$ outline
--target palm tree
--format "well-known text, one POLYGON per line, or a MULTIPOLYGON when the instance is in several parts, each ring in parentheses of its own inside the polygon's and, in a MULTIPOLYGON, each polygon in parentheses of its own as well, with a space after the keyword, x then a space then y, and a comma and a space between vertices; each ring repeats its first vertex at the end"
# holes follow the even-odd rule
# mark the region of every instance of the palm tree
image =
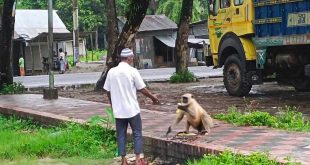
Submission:
MULTIPOLYGON (((156 13, 159 14, 164 14, 172 20, 177 23, 179 22, 181 13, 182 2, 179 0, 159 0, 159 6, 156 13)), ((207 18, 207 7, 206 9, 207 4, 207 0, 193 0, 192 17, 191 22, 193 22, 201 20, 207 18)))

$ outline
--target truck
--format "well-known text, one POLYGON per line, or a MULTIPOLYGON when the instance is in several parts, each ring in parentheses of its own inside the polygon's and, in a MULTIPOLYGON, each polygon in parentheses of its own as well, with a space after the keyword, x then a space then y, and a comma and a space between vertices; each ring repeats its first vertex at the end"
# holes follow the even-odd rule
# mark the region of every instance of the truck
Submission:
POLYGON ((224 85, 228 93, 233 96, 245 96, 249 93, 253 85, 262 84, 267 81, 276 81, 280 84, 292 85, 298 91, 310 91, 310 0, 209 0, 208 9, 209 10, 208 23, 211 56, 206 57, 206 63, 215 67, 223 67, 223 79, 224 85))

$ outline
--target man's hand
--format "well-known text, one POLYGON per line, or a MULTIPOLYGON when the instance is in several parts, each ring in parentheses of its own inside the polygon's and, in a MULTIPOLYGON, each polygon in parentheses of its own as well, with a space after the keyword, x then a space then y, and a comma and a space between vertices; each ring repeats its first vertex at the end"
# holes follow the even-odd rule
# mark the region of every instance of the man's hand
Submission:
POLYGON ((141 93, 148 97, 152 100, 154 104, 159 104, 160 103, 158 98, 156 98, 158 97, 152 94, 151 93, 147 88, 144 88, 138 91, 142 92, 141 93))
POLYGON ((152 98, 153 104, 159 104, 160 102, 158 98, 157 98, 154 94, 152 98))

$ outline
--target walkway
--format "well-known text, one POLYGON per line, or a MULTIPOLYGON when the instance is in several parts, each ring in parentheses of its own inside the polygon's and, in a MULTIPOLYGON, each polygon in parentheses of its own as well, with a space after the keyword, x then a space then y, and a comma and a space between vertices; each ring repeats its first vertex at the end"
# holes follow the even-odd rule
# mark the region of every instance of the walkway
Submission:
MULTIPOLYGON (((148 110, 142 110, 143 128, 144 134, 145 152, 164 157, 168 159, 172 158, 182 160, 199 156, 205 153, 216 153, 228 149, 241 153, 247 154, 253 151, 269 151, 273 157, 277 158, 281 163, 288 156, 305 165, 310 165, 310 133, 300 133, 275 130, 262 127, 235 127, 229 124, 221 123, 219 127, 214 128, 209 135, 196 137, 191 141, 183 141, 179 139, 173 140, 165 137, 165 133, 168 127, 173 120, 175 116, 172 114, 161 112, 155 112, 148 110)), ((92 116, 97 115, 105 115, 104 108, 109 105, 99 103, 79 100, 66 98, 60 98, 57 100, 46 100, 42 99, 42 95, 25 94, 23 95, 12 95, 0 96, 0 113, 11 114, 16 114, 23 117, 31 117, 42 122, 49 123, 53 123, 65 120, 75 120, 79 122, 84 122, 92 116)), ((182 131, 184 127, 180 124, 176 131, 182 131)), ((172 132, 174 135, 176 132, 172 132)))

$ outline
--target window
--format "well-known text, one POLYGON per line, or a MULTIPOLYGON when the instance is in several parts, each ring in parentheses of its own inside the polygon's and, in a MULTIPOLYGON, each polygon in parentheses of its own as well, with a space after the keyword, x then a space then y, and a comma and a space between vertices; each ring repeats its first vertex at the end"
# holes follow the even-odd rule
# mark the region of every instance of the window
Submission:
POLYGON ((244 1, 245 0, 234 0, 234 5, 237 6, 242 5, 244 1))
POLYGON ((230 7, 230 0, 221 0, 221 4, 220 7, 222 8, 226 8, 230 7))
POLYGON ((214 15, 215 17, 217 15, 219 7, 219 0, 210 0, 209 3, 210 4, 209 7, 210 14, 214 15))

